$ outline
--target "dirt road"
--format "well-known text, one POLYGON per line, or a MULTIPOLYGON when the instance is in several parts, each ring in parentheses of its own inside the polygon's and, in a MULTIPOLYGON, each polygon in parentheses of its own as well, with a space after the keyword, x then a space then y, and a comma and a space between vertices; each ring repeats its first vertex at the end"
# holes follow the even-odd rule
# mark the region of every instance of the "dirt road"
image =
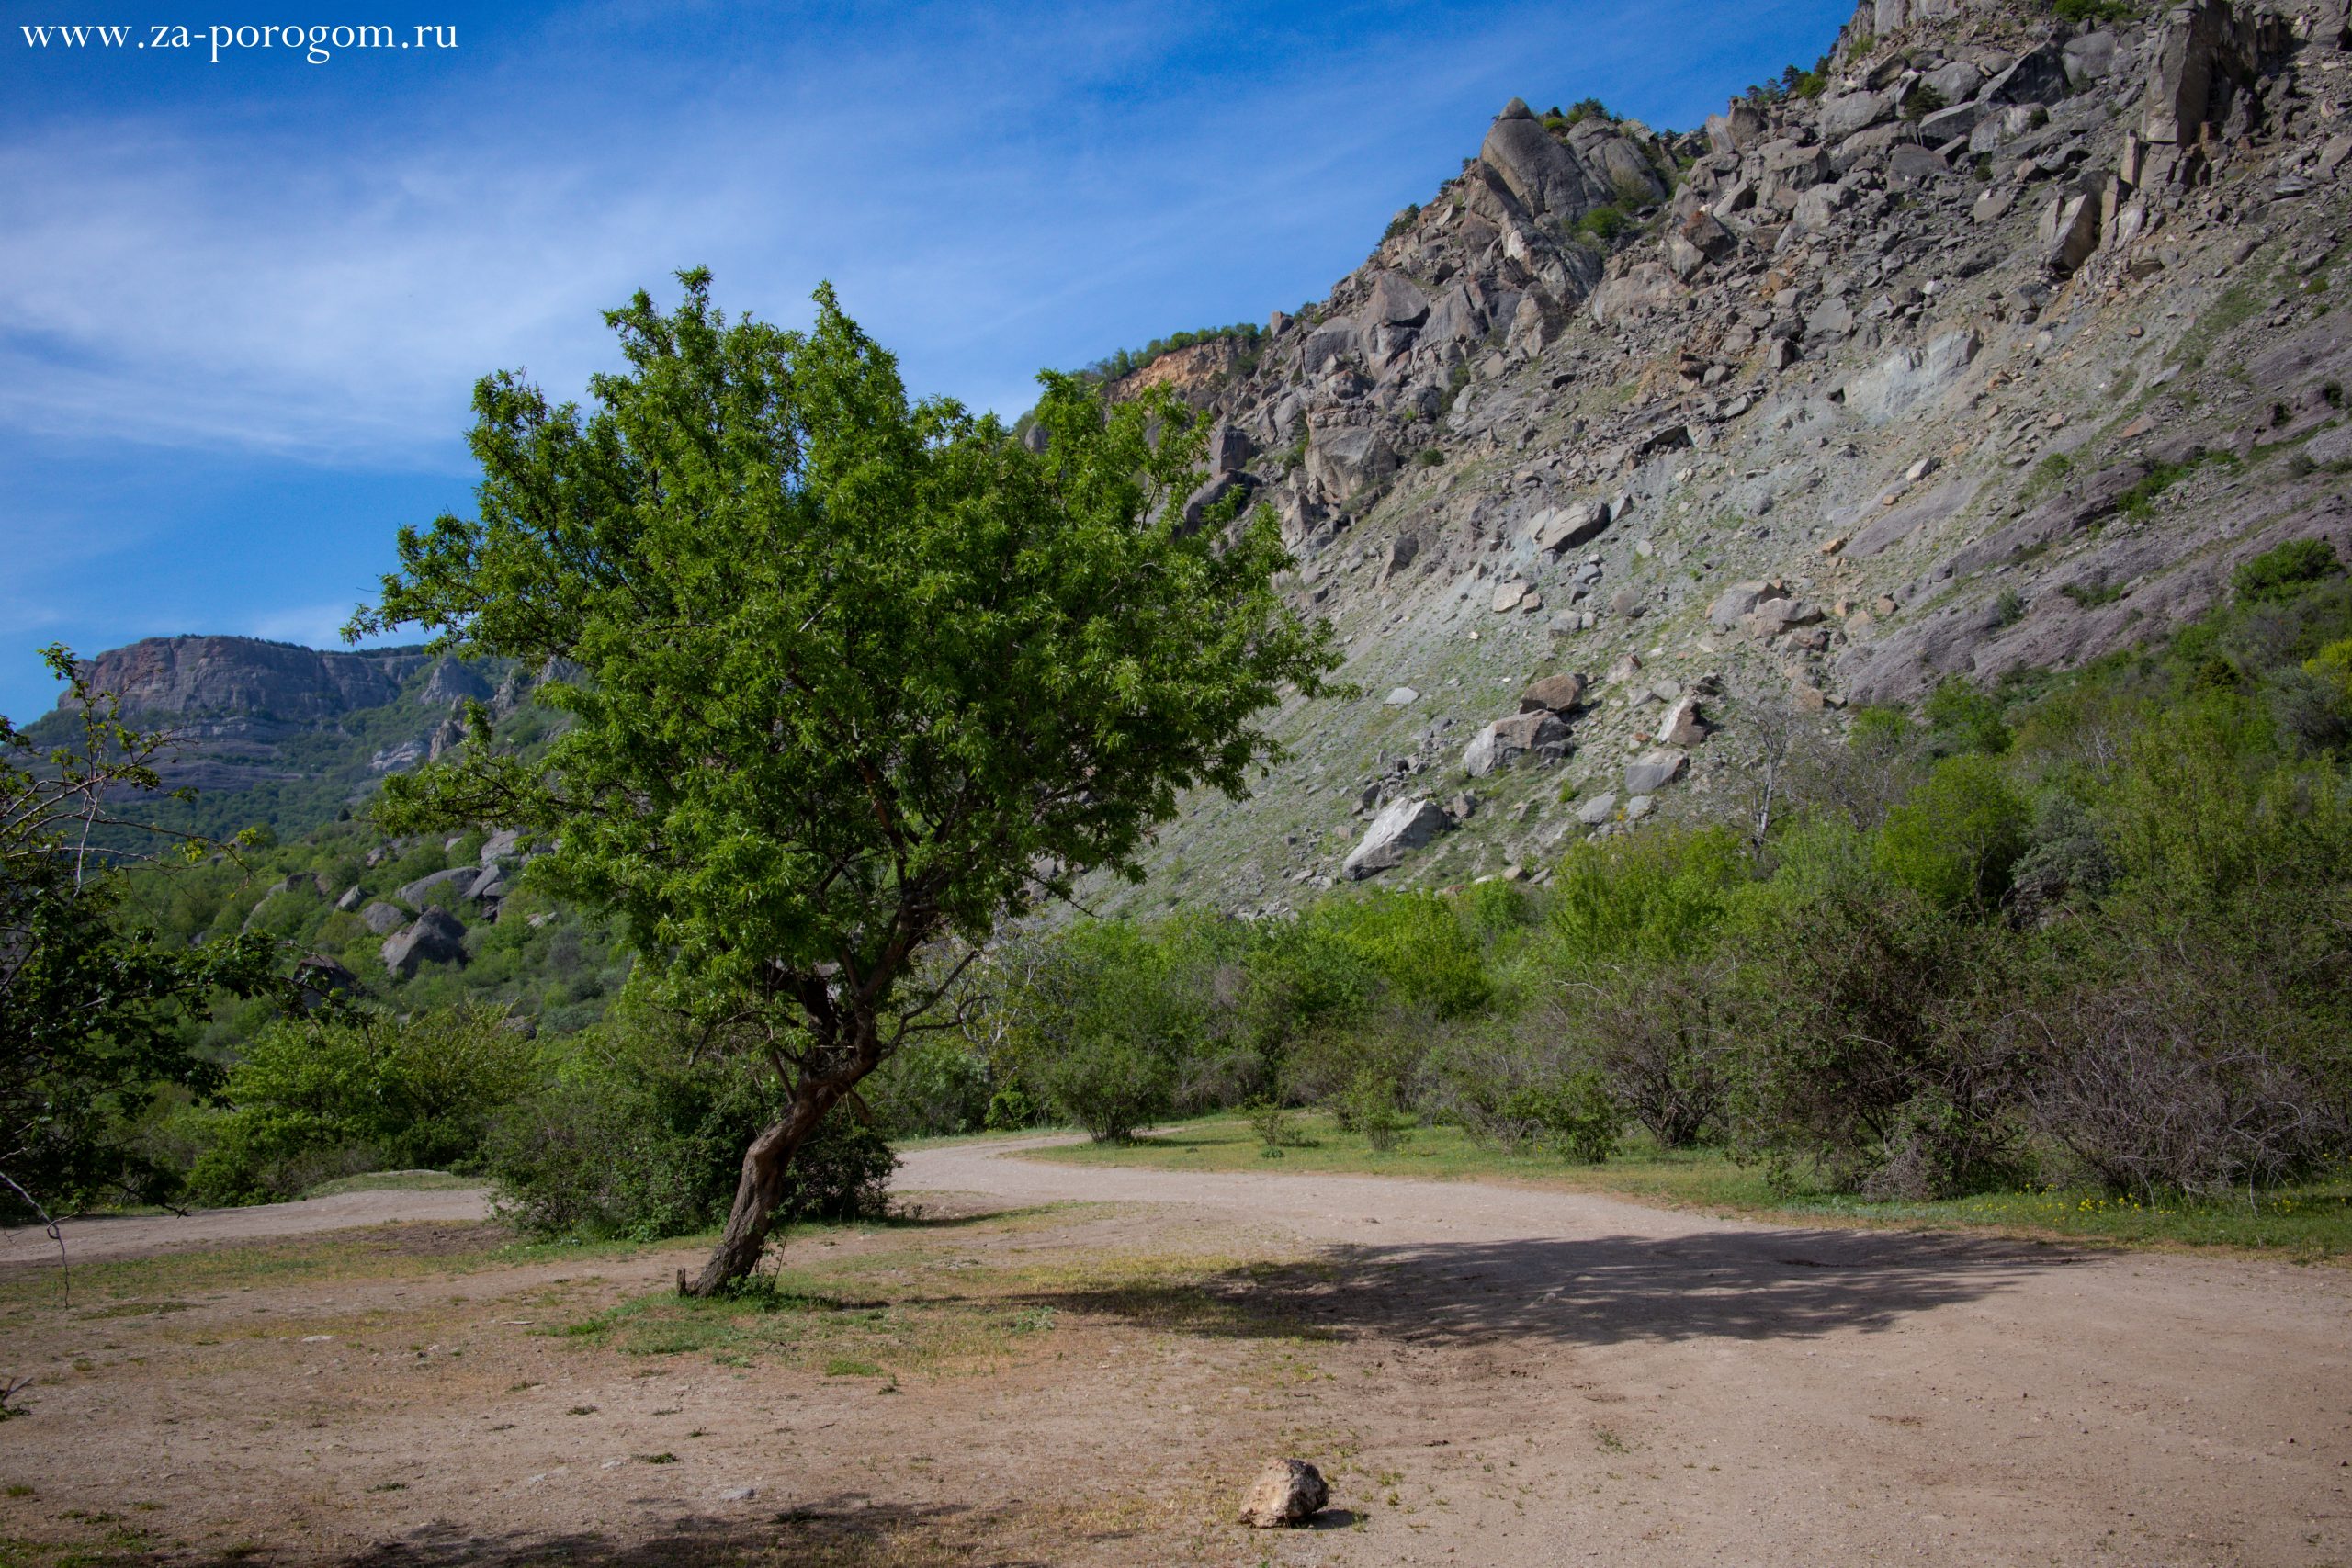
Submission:
POLYGON ((1376 1179, 1114 1170, 1008 1158, 983 1145, 917 1153, 902 1182, 1026 1201, 1080 1199, 1183 1203, 1331 1247, 1338 1275, 1304 1303, 1345 1333, 1394 1347, 1386 1372, 1350 1388, 1344 1403, 1374 1463, 1404 1464, 1450 1451, 1461 1478, 1546 1477, 1528 1489, 1471 1486, 1452 1496, 1440 1557, 1508 1564, 1575 1562, 1837 1562, 1887 1556, 1955 1562, 2352 1562, 2352 1274, 2341 1269, 1743 1224, 1567 1193, 1376 1179))
POLYGON ((466 1193, 375 1193, 266 1211, 92 1226, 83 1254, 322 1228, 395 1213, 438 1222, 349 1235, 304 1265, 171 1255, 92 1276, 70 1307, 34 1289, 0 1296, 0 1371, 35 1374, 29 1416, 0 1426, 0 1546, 119 1551, 133 1534, 164 1558, 418 1568, 563 1559, 593 1568, 1222 1564, 2296 1564, 2352 1563, 2352 1270, 1743 1223, 1522 1188, 1333 1177, 1101 1169, 1024 1159, 1001 1143, 914 1152, 899 1185, 933 1213, 922 1223, 792 1239, 793 1288, 827 1298, 727 1328, 708 1316, 658 1319, 686 1248, 509 1259, 481 1227, 447 1223, 466 1193), (1333 1506, 1314 1530, 1265 1535, 1237 1529, 1230 1513, 1250 1472, 1279 1453, 1316 1460, 1333 1475, 1333 1506))
MULTIPOLYGON (((478 1222, 490 1216, 487 1188, 433 1190, 389 1190, 352 1192, 296 1201, 240 1208, 191 1211, 190 1214, 73 1219, 60 1223, 69 1262, 93 1262, 189 1248, 249 1242, 408 1221, 478 1222)), ((0 1266, 58 1261, 58 1243, 39 1226, 0 1230, 0 1266)))

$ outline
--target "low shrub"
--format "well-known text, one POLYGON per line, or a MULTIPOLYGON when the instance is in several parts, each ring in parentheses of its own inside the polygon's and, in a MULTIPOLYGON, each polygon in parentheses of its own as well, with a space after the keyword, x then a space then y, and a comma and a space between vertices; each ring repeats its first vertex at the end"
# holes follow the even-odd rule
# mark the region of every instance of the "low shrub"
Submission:
MULTIPOLYGON (((733 1201, 744 1153, 755 1134, 782 1117, 788 1102, 779 1077, 756 1054, 734 1051, 677 1021, 641 1013, 583 1036, 556 1080, 502 1116, 490 1142, 488 1163, 509 1218, 532 1235, 655 1238, 707 1229, 723 1220, 733 1201)), ((886 1213, 888 1180, 897 1162, 882 1135, 843 1105, 833 1110, 795 1155, 778 1221, 875 1218, 886 1213)))

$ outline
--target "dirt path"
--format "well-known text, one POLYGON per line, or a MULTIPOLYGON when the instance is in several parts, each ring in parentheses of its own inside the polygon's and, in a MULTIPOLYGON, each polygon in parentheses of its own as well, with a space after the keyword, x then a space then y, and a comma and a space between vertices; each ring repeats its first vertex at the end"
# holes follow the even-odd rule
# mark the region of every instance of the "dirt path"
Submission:
POLYGON ((1023 1159, 1003 1143, 915 1151, 899 1178, 924 1222, 792 1237, 784 1262, 820 1305, 752 1315, 729 1339, 716 1318, 657 1319, 686 1248, 506 1259, 497 1233, 451 1220, 469 1192, 379 1192, 256 1211, 85 1226, 76 1246, 164 1257, 92 1273, 70 1307, 0 1269, 0 1371, 35 1375, 28 1417, 0 1427, 0 1547, 28 1568, 141 1543, 152 1561, 435 1568, 566 1560, 579 1568, 1008 1568, 1012 1565, 1742 1564, 2352 1564, 2352 1270, 1748 1223, 1528 1189, 1327 1176, 1116 1170, 1023 1159), (1324 1464, 1335 1495, 1317 1529, 1266 1536, 1237 1529, 1230 1510, 1253 1469, 1285 1452, 1324 1464), (283 1236, 390 1218, 436 1219, 236 1259, 189 1251, 203 1240, 283 1236), (608 1310, 639 1327, 582 1333, 608 1310))
POLYGON ((1820 1562, 1892 1557, 1958 1562, 2056 1562, 2326 1563, 2352 1562, 2352 1275, 2336 1269, 1850 1231, 1810 1231, 1692 1215, 1577 1194, 1382 1179, 1102 1169, 1019 1159, 985 1145, 916 1152, 902 1183, 1027 1201, 1077 1199, 1180 1203, 1325 1244, 1340 1266, 1333 1282, 1300 1303, 1327 1323, 1396 1347, 1391 1375, 1349 1392, 1374 1463, 1408 1464, 1432 1445, 1479 1456, 1464 1478, 1584 1476, 1578 1485, 1473 1486, 1446 1510, 1455 1558, 1500 1563, 1581 1562, 1820 1562))
MULTIPOLYGON (((91 1262, 411 1221, 454 1223, 480 1222, 491 1214, 487 1188, 427 1190, 381 1190, 353 1192, 284 1203, 192 1212, 188 1214, 71 1219, 60 1224, 70 1263, 91 1262)), ((38 1226, 0 1230, 0 1267, 58 1261, 58 1244, 38 1226)))

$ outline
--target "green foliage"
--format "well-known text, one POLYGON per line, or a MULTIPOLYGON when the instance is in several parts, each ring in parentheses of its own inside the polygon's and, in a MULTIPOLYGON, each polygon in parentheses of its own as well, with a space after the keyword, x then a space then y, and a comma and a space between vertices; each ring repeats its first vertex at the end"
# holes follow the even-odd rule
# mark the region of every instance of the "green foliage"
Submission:
MULTIPOLYGON (((548 894, 616 919, 638 954, 645 994, 692 1017, 738 1020, 796 1086, 796 1116, 820 1117, 898 1046, 944 990, 910 987, 920 957, 948 939, 975 947, 997 927, 1096 867, 1131 873, 1145 833, 1192 787, 1238 794, 1275 747, 1254 719, 1290 690, 1312 694, 1335 661, 1329 632, 1300 622, 1272 586, 1287 561, 1270 510, 1233 530, 1189 530, 1182 516, 1203 434, 1195 413, 1161 389, 1110 409, 1078 378, 1043 375, 1041 453, 951 401, 910 402, 894 363, 821 291, 808 333, 723 315, 697 271, 670 313, 641 294, 611 317, 628 369, 591 379, 592 408, 556 403, 512 373, 480 382, 471 446, 485 472, 476 521, 449 516, 400 536, 401 569, 355 631, 419 622, 455 647, 581 671, 544 694, 575 721, 535 760, 477 735, 456 758, 387 783, 380 815, 392 827, 484 824, 531 829, 552 849, 532 874, 548 894)), ((713 1270, 750 1269, 758 1238, 738 1226, 713 1270)))
POLYGON ((52 645, 43 660, 69 686, 73 727, 46 749, 0 717, 0 1217, 16 1224, 42 1212, 63 1215, 102 1200, 171 1201, 183 1173, 141 1140, 140 1122, 169 1089, 202 1091, 217 1081, 218 1066, 193 1049, 192 1032, 215 995, 248 999, 266 1015, 297 1000, 274 946, 259 934, 231 933, 194 949, 141 925, 125 913, 125 855, 87 850, 98 829, 115 829, 183 863, 212 848, 199 840, 152 828, 116 810, 116 802, 162 792, 153 764, 166 739, 123 724, 117 697, 94 692, 68 649, 52 645))
POLYGON ((1928 729, 1929 749, 1939 754, 1974 752, 1998 756, 2008 750, 2012 738, 1999 699, 1955 674, 1941 681, 1921 706, 1920 716, 1928 729))
POLYGON ((1413 1122, 1404 1111, 1402 1088, 1394 1075, 1369 1065, 1361 1068, 1348 1080, 1346 1089, 1334 1098, 1334 1108, 1342 1129, 1362 1134, 1374 1153, 1390 1153, 1408 1138, 1413 1122))
POLYGON ((1125 1141, 1173 1108, 1180 1058, 1204 1027, 1200 1001, 1182 981, 1172 947, 1123 921, 1082 924, 1048 941, 1008 1004, 1012 1015, 1011 1051, 1022 1075, 1061 1118, 1086 1129, 1099 1142, 1125 1141))
POLYGON ((469 1005, 399 1018, 372 1010, 279 1022, 253 1039, 218 1092, 227 1111, 210 1130, 211 1145, 195 1165, 191 1184, 207 1201, 228 1203, 289 1199, 327 1176, 370 1168, 469 1169, 478 1166, 491 1125, 501 1111, 530 1092, 543 1077, 537 1047, 500 1010, 469 1005))
POLYGON ((1613 242, 1629 229, 1631 221, 1622 206, 1611 203, 1595 207, 1577 220, 1576 231, 1606 244, 1613 242))
POLYGON ((1393 217, 1384 231, 1382 238, 1384 243, 1410 231, 1419 217, 1421 209, 1418 203, 1409 203, 1393 217))
POLYGON ((2236 569, 2232 577, 2233 587, 2240 602, 2253 604, 2279 604, 2293 599, 2313 584, 2343 575, 2345 568, 2325 539, 2307 538, 2290 541, 2255 557, 2236 569))
POLYGON ((2125 0, 2050 0, 2050 12, 2060 20, 2073 24, 2118 22, 2131 19, 2138 14, 2138 7, 2125 0))
POLYGON ((1710 943, 1732 905, 1734 895, 1750 877, 1738 833, 1725 825, 1696 830, 1670 828, 1581 843, 1572 848, 1557 868, 1548 921, 1561 950, 1587 961, 1684 957, 1710 943))
POLYGON ((1922 79, 1914 84, 1902 101, 1901 111, 1905 119, 1916 122, 1950 106, 1942 92, 1922 79))
POLYGON ((2010 788, 1998 763, 1988 756, 1971 752, 1944 759, 1901 805, 1890 811, 1875 840, 1872 861, 1886 879, 1939 908, 1950 909, 1968 903, 1989 908, 2007 890, 2009 872, 2025 850, 2030 814, 2028 804, 2010 788))
MULTIPOLYGON (((677 1017, 640 1010, 576 1038, 553 1075, 499 1118, 485 1156, 510 1217, 532 1235, 650 1239, 707 1229, 727 1214, 748 1143, 785 1111, 788 1093, 776 1076, 677 1017)), ((897 1161, 877 1132, 852 1117, 825 1119, 795 1156, 775 1220, 876 1218, 885 1212, 888 1180, 897 1161)))

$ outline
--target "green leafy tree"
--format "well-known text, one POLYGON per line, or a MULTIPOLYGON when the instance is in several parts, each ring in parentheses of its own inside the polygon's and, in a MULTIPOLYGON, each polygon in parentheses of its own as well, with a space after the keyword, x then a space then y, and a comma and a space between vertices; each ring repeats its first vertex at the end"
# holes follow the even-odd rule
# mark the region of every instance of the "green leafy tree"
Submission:
POLYGON ((813 329, 796 333, 713 308, 707 273, 690 272, 670 313, 641 294, 609 316, 628 368, 591 379, 592 408, 555 403, 512 372, 478 383, 471 446, 484 470, 477 516, 401 532, 399 568, 353 632, 421 623, 446 647, 578 671, 542 691, 575 720, 537 759, 500 752, 482 720, 458 755, 387 788, 381 816, 392 827, 474 822, 526 829, 550 849, 533 872, 552 892, 617 915, 641 957, 638 982, 668 1005, 751 1037, 789 1087, 788 1109, 750 1143, 724 1237, 691 1290, 709 1293, 755 1267, 796 1151, 835 1104, 915 1031, 939 1027, 948 981, 993 927, 1100 867, 1136 876, 1136 852, 1189 786, 1239 794, 1274 744, 1252 721, 1290 689, 1312 694, 1334 662, 1327 632, 1300 623, 1272 587, 1286 561, 1271 514, 1201 529, 1182 522, 1202 435, 1194 415, 1164 392, 1107 409, 1080 380, 1047 372, 1030 441, 948 400, 910 402, 894 363, 820 289, 813 329))
POLYGON ((67 649, 54 645, 42 650, 49 668, 71 687, 66 706, 76 717, 69 742, 45 750, 0 717, 0 1214, 64 1213, 109 1197, 168 1202, 179 1190, 179 1173, 141 1148, 134 1134, 137 1120, 165 1085, 209 1089, 216 1069, 188 1049, 184 1021, 201 1013, 216 989, 241 997, 295 995, 275 974, 276 946, 258 935, 233 935, 196 947, 152 939, 124 919, 122 877, 130 852, 99 850, 98 842, 145 842, 153 852, 202 854, 204 841, 144 827, 137 804, 164 791, 156 765, 171 739, 122 723, 118 698, 95 691, 67 649))

